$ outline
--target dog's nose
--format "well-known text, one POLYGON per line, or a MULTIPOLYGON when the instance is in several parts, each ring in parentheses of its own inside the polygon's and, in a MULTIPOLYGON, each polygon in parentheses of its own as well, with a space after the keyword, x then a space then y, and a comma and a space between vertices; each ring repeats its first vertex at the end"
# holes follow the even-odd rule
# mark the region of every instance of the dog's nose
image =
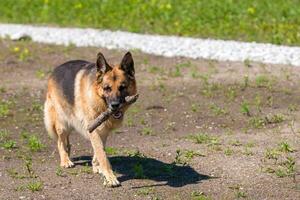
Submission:
POLYGON ((113 110, 117 110, 115 109, 119 108, 120 103, 116 101, 113 101, 113 103, 112 101, 110 105, 113 110))

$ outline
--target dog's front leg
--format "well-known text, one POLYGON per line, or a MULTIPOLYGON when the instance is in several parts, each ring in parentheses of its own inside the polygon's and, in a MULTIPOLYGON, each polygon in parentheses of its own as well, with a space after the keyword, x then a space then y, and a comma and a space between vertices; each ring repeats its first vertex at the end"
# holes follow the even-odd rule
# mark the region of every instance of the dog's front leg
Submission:
POLYGON ((115 187, 120 185, 120 184, 116 177, 113 173, 111 165, 108 159, 104 150, 104 145, 105 141, 102 141, 101 137, 100 136, 97 132, 98 131, 95 131, 89 134, 89 135, 94 152, 93 165, 96 164, 98 164, 99 169, 104 176, 105 178, 104 185, 111 187, 115 187))

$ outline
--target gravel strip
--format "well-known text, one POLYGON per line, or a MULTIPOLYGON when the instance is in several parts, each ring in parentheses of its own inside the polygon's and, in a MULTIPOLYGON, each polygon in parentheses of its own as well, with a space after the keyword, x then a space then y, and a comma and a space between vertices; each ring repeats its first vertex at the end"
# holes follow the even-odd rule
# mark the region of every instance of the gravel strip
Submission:
POLYGON ((295 47, 281 46, 254 42, 250 43, 234 41, 229 41, 205 39, 200 39, 184 37, 151 35, 131 33, 127 32, 91 29, 46 27, 26 25, 8 24, 0 24, 0 37, 9 37, 12 39, 18 39, 23 36, 29 36, 33 41, 43 43, 65 45, 73 44, 77 46, 87 46, 104 47, 110 49, 138 49, 146 53, 165 56, 167 57, 180 56, 192 58, 197 58, 212 59, 222 61, 243 61, 247 60, 275 64, 284 64, 300 66, 300 47, 295 47))

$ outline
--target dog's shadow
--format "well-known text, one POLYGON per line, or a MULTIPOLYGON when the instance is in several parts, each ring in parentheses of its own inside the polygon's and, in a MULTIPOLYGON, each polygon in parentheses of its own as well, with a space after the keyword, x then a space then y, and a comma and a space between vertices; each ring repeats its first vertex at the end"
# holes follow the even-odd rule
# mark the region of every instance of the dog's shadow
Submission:
MULTIPOLYGON (((158 186, 167 185, 173 187, 180 187, 191 184, 196 184, 204 180, 213 178, 207 175, 200 174, 189 166, 180 166, 173 163, 170 164, 162 162, 156 159, 136 156, 131 157, 129 156, 115 156, 109 158, 115 172, 116 172, 122 175, 118 177, 119 182, 124 182, 128 180, 135 179, 144 179, 153 180, 161 183, 150 186, 158 186)), ((80 156, 72 159, 76 165, 91 165, 91 156, 80 156)))

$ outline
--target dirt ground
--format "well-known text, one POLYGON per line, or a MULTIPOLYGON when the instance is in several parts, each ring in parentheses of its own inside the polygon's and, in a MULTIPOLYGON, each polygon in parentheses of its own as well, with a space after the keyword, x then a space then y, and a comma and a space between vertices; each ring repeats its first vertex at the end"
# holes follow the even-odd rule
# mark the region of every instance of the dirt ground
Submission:
POLYGON ((115 173, 123 186, 116 188, 107 188, 103 186, 103 178, 98 174, 93 174, 90 165, 92 151, 90 143, 76 133, 71 135, 72 151, 71 156, 77 165, 72 169, 59 169, 59 158, 55 142, 47 136, 43 123, 43 104, 47 77, 54 67, 68 60, 77 59, 95 60, 96 54, 101 50, 111 63, 119 62, 125 51, 110 50, 95 48, 78 48, 71 45, 67 47, 37 44, 29 41, 11 41, 2 39, 0 43, 0 183, 0 199, 174 199, 300 199, 300 139, 300 115, 299 111, 300 93, 300 68, 288 66, 259 64, 248 62, 223 62, 177 58, 167 58, 144 54, 138 51, 132 51, 135 60, 136 76, 140 98, 126 114, 123 127, 113 132, 108 140, 107 151, 115 173))

